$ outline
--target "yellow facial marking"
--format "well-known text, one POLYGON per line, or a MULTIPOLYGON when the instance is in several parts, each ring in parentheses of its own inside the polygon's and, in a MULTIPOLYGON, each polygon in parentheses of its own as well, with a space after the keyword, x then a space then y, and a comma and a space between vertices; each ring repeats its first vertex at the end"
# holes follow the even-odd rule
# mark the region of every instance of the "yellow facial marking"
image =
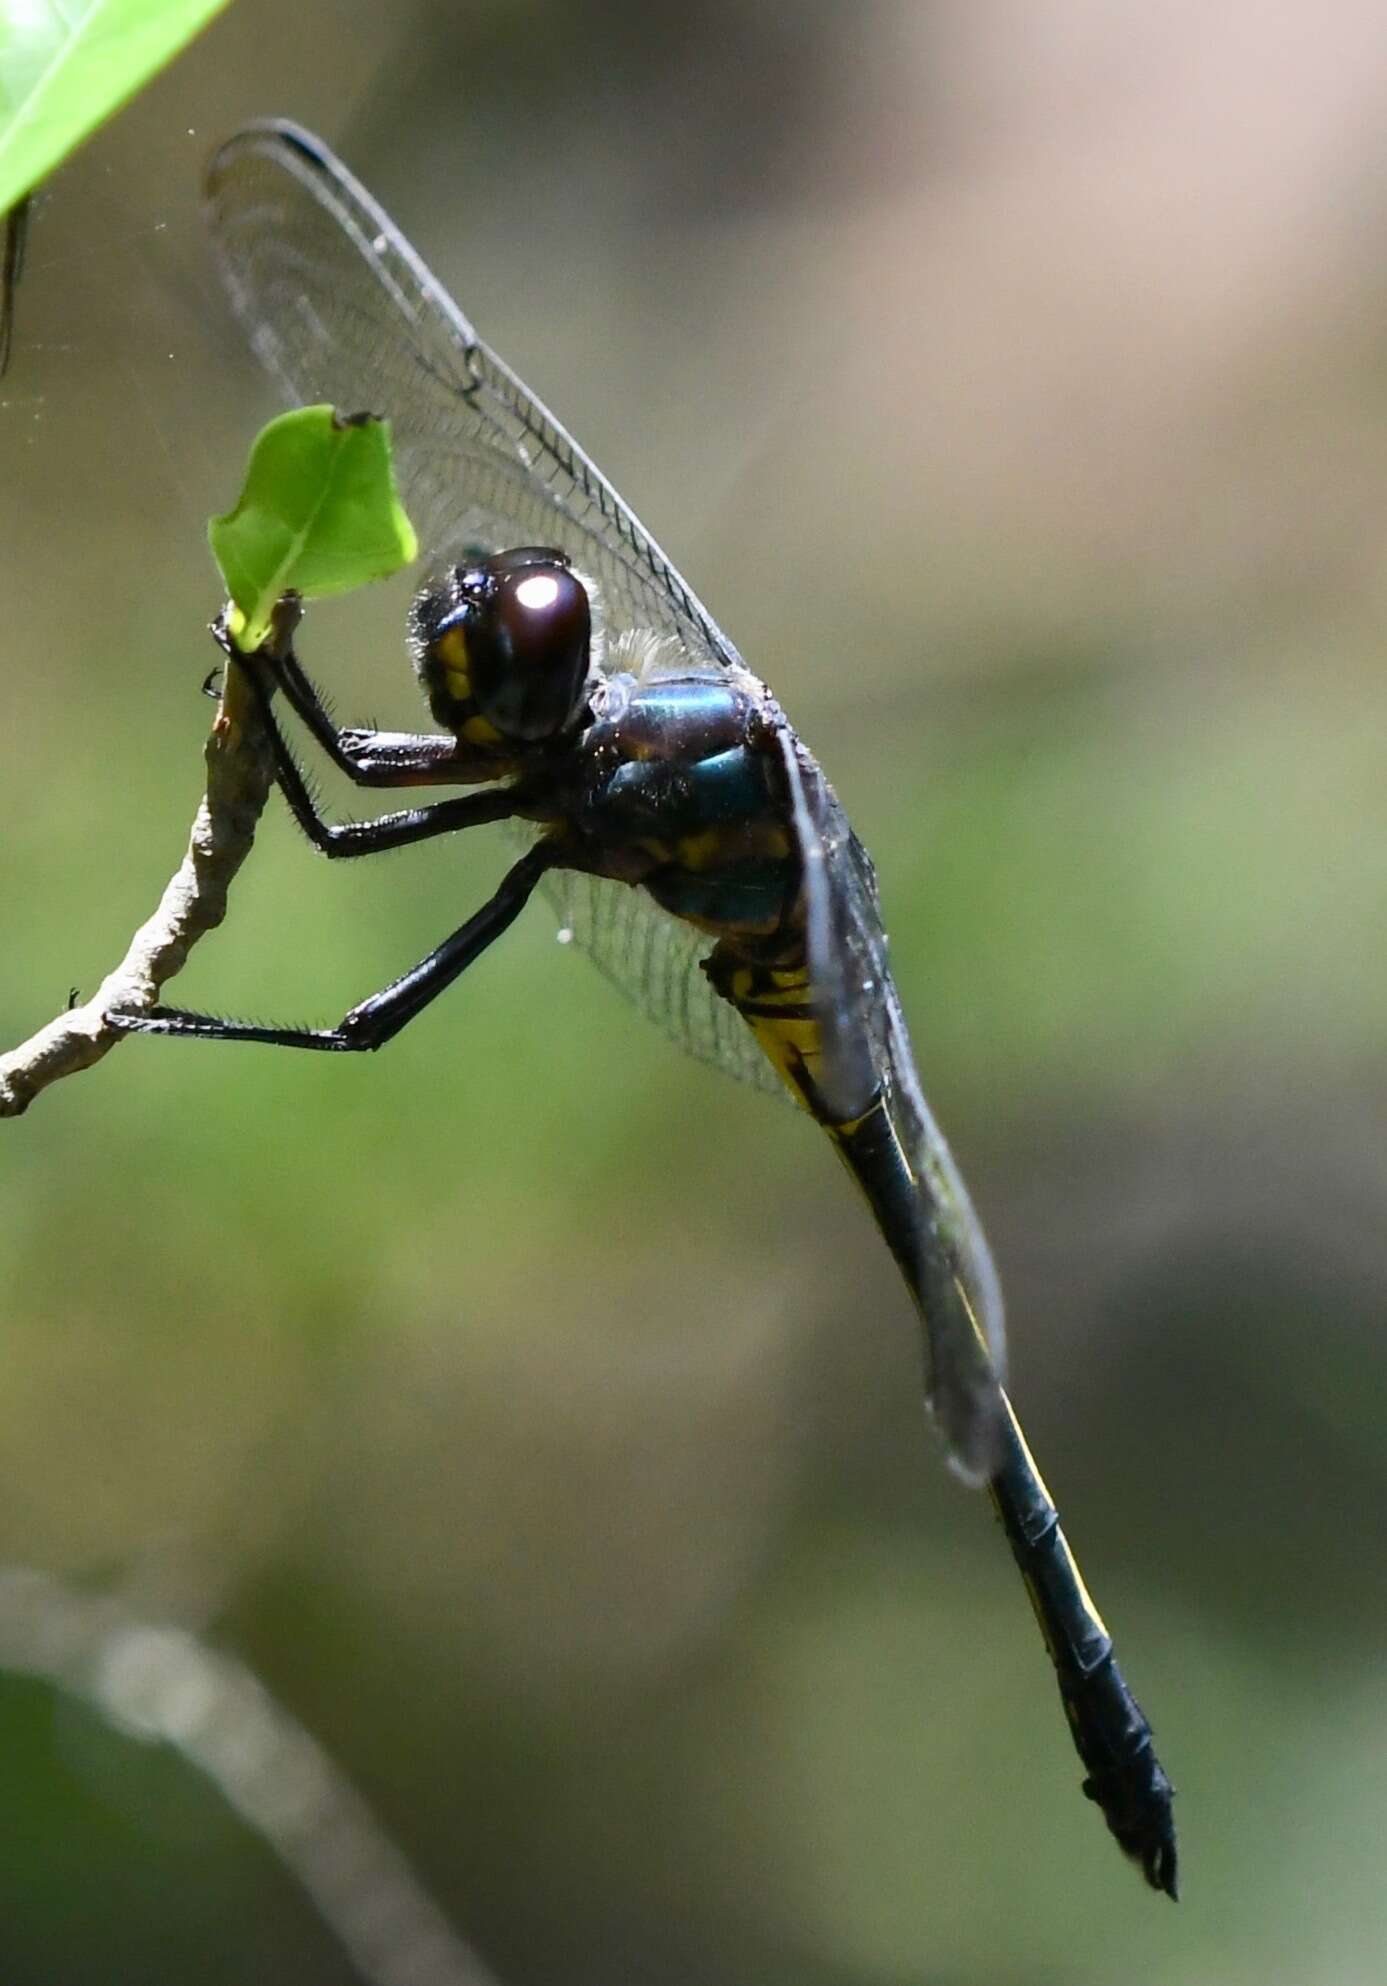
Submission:
POLYGON ((473 715, 464 722, 458 734, 465 742, 479 746, 489 747, 502 743, 502 735, 491 722, 481 715, 473 715))
POLYGON ((430 660, 436 667, 448 694, 457 701, 466 701, 470 695, 470 678, 465 629, 460 624, 446 630, 432 645, 429 651, 430 660))

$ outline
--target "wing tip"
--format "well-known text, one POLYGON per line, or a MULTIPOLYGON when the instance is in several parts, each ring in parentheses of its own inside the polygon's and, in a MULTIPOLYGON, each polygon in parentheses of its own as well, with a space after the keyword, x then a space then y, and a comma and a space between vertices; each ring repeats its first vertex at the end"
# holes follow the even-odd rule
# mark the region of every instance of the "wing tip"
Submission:
POLYGON ((289 119, 274 117, 254 120, 241 127, 215 149, 204 170, 203 187, 205 199, 212 200, 226 175, 246 154, 256 153, 273 158, 279 152, 290 150, 316 170, 331 170, 337 163, 329 148, 316 135, 289 119))
POLYGON ((995 1376, 989 1373, 984 1383, 961 1390, 937 1391, 930 1399, 931 1411, 939 1424, 947 1446, 949 1470, 969 1489, 983 1488, 995 1476, 1002 1460, 1005 1411, 1003 1388, 995 1376))

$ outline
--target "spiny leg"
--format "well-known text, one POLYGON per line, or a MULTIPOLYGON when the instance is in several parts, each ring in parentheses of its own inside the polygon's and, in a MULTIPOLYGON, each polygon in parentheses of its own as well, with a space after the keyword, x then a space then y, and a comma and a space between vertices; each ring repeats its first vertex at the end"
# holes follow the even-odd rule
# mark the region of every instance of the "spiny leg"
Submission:
POLYGON ((541 841, 511 869, 492 898, 426 958, 387 987, 351 1009, 335 1028, 314 1030, 240 1024, 178 1009, 155 1007, 144 1013, 107 1013, 107 1023, 122 1032, 180 1036, 200 1040, 235 1040, 330 1052, 370 1051, 382 1047, 436 998, 516 919, 542 875, 559 860, 555 847, 541 841))
MULTIPOLYGON (((419 734, 386 732, 367 727, 338 728, 290 645, 281 654, 264 656, 250 666, 266 668, 292 708, 330 760, 356 784, 369 787, 457 782, 460 773, 458 740, 450 734, 419 734)), ((218 637, 230 655, 229 637, 219 628, 218 637)))
POLYGON ((512 818, 517 798, 514 788, 495 787, 361 822, 330 824, 321 817, 306 781, 277 724, 259 659, 251 659, 246 665, 269 738, 277 783, 298 823, 313 845, 330 858, 340 859, 378 853, 477 825, 512 818))
MULTIPOLYGON (((268 647, 255 655, 243 655, 232 640, 225 612, 212 626, 213 635, 231 665, 238 665, 281 689, 290 705, 331 761, 356 784, 371 787, 441 783, 470 783, 459 761, 458 740, 450 734, 391 733, 371 727, 338 727, 286 638, 281 648, 268 647)), ((203 684, 203 693, 217 697, 215 670, 203 684)))

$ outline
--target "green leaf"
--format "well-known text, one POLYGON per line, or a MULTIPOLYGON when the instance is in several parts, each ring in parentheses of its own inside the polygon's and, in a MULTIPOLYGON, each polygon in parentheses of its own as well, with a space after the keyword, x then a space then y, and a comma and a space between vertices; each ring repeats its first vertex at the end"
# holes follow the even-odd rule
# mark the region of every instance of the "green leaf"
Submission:
POLYGON ((12 206, 193 38, 227 0, 0 0, 0 213, 12 206))
POLYGON ((288 590, 314 598, 347 591, 398 570, 417 556, 417 540, 395 490, 390 458, 388 423, 372 415, 338 416, 330 406, 316 406, 283 414, 264 428, 253 444, 242 494, 233 510, 209 522, 209 541, 237 613, 232 636, 248 652, 265 640, 275 602, 288 590))

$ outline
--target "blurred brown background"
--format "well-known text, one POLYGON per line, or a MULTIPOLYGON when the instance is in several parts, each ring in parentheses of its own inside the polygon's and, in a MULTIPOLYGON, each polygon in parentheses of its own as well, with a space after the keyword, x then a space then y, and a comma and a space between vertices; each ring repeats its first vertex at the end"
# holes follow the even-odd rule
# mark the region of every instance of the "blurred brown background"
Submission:
MULTIPOLYGON (((202 540, 274 398, 243 351, 204 259, 195 188, 208 149, 250 115, 284 111, 319 129, 381 198, 497 347, 593 452, 792 712, 875 853, 924 1078, 985 1216, 1009 1294, 1016 1398, 1177 1786, 1187 1897, 1176 1911, 1141 1890, 1085 1800, 1025 1599, 983 1502, 957 1489, 922 1434, 912 1323, 884 1250, 809 1125, 679 1058, 555 937, 544 905, 386 1055, 359 1063, 136 1042, 2 1129, 0 1564, 38 1566, 238 1653, 351 1774, 428 1886, 508 1986, 1111 1986, 1355 1986, 1385 1973, 1381 1849, 1387 1809, 1383 1428, 1387 515, 1387 28, 1378 7, 870 0, 866 6, 430 4, 239 4, 53 182, 37 212, 11 374, 0 386, 0 1043, 15 1043, 113 964, 176 863, 199 790, 215 577, 202 540)), ((190 1769, 34 1678, 0 1683, 0 1976, 7 1986, 153 1981, 339 1982, 359 1976, 261 1842, 190 1769)), ((277 810, 179 997, 227 1012, 328 1020, 424 951, 486 894, 509 857, 490 831, 351 872, 317 863, 277 810)), ((414 723, 398 586, 314 613, 302 649, 347 716, 414 723)))

